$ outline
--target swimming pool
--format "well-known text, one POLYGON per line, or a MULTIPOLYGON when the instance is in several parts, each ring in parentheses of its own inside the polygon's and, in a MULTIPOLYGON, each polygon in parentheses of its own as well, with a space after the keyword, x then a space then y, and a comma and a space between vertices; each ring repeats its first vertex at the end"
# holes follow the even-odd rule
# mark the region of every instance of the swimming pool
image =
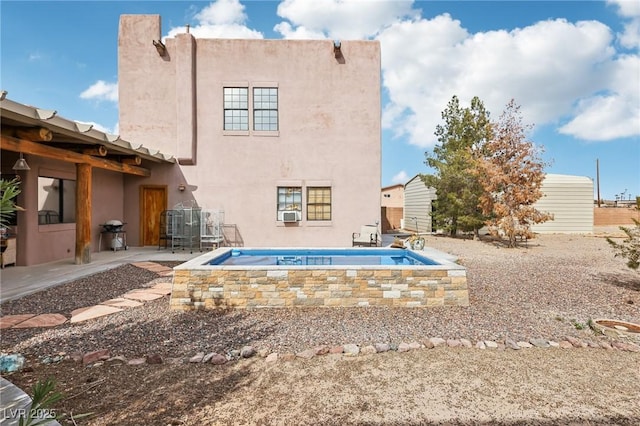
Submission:
POLYGON ((355 307, 378 306, 399 307, 468 306, 469 298, 465 268, 455 262, 454 256, 429 248, 419 251, 373 247, 364 248, 235 248, 224 247, 206 253, 174 268, 174 273, 170 309, 185 310, 232 308, 310 307, 355 307))
POLYGON ((216 257, 209 262, 210 265, 283 265, 293 266, 312 265, 399 265, 437 265, 437 262, 414 251, 402 249, 383 249, 377 250, 363 249, 246 249, 233 249, 223 256, 216 257))

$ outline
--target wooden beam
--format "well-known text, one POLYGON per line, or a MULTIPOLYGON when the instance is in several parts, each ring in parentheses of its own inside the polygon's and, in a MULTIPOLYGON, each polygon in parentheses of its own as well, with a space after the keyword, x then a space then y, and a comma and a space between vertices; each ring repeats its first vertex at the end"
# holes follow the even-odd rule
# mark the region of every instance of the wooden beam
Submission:
POLYGON ((32 141, 42 141, 47 142, 53 140, 53 133, 50 129, 39 127, 41 128, 16 128, 15 134, 18 138, 25 139, 32 141))
POLYGON ((91 263, 91 225, 92 205, 91 201, 92 197, 91 191, 92 185, 92 168, 89 164, 79 163, 76 166, 76 204, 75 208, 76 224, 75 264, 86 264, 91 263))
POLYGON ((105 157, 108 153, 107 149, 104 145, 100 145, 94 148, 85 149, 83 150, 83 154, 96 156, 105 157))
POLYGON ((71 163, 84 163, 96 168, 119 172, 133 175, 149 177, 150 173, 149 169, 117 162, 84 154, 77 153, 59 148, 52 147, 35 142, 11 137, 5 135, 1 135, 0 140, 2 148, 8 151, 19 152, 58 160, 71 163))
POLYGON ((132 157, 127 157, 122 159, 121 161, 123 164, 140 165, 142 162, 142 158, 139 156, 134 156, 132 157))

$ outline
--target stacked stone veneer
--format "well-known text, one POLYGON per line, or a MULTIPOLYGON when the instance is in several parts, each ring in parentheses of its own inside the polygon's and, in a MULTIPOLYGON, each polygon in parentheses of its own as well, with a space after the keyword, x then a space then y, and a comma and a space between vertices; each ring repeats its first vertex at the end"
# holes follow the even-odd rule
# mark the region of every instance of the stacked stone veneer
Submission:
POLYGON ((241 308, 327 306, 349 307, 368 306, 422 307, 450 305, 468 306, 469 300, 465 268, 452 263, 451 266, 390 268, 357 267, 342 269, 320 269, 269 267, 241 269, 226 267, 215 267, 191 269, 175 268, 170 308, 178 310, 211 309, 232 307, 241 308))

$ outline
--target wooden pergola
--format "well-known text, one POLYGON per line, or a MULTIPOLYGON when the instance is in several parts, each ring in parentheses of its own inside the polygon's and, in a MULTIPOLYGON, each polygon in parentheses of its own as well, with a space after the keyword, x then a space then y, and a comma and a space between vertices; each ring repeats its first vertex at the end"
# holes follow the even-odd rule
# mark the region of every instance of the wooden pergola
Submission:
POLYGON ((93 128, 93 125, 72 121, 58 116, 56 111, 39 109, 12 101, 6 98, 6 92, 0 92, 0 146, 2 150, 43 157, 75 164, 76 170, 76 203, 75 207, 76 225, 75 264, 91 263, 92 167, 121 173, 139 176, 150 176, 150 170, 144 166, 144 162, 163 163, 175 163, 174 157, 168 157, 157 151, 153 152, 141 145, 134 148, 131 143, 123 140, 118 136, 105 133, 93 128))

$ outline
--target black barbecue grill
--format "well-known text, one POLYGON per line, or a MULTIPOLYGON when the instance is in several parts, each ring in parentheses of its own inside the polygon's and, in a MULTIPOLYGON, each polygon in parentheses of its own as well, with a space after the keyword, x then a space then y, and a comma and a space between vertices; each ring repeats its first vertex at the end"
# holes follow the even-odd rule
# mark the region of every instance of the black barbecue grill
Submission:
POLYGON ((105 223, 100 225, 103 229, 104 232, 108 232, 112 233, 121 232, 123 228, 126 223, 124 223, 118 220, 110 220, 105 223))
POLYGON ((99 249, 100 250, 102 243, 102 234, 111 233, 111 241, 110 248, 114 251, 123 249, 125 250, 128 248, 126 244, 126 231, 123 230, 124 225, 127 224, 119 220, 108 220, 103 224, 99 224, 103 229, 100 234, 99 249))

